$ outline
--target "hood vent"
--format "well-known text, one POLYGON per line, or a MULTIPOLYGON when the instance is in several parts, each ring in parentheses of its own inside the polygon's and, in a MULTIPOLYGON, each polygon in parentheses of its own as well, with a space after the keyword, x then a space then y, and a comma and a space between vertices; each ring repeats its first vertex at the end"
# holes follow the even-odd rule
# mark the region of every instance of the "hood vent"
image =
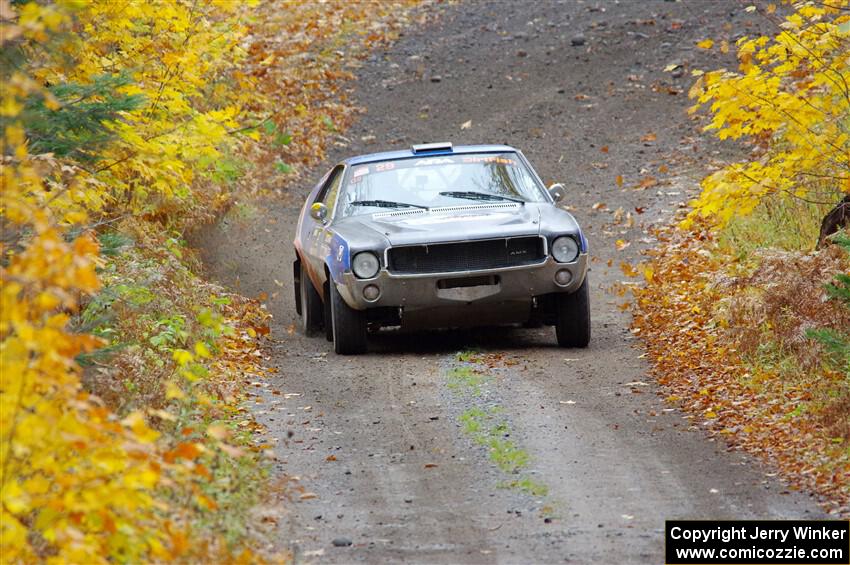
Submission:
POLYGON ((409 216, 421 214, 427 211, 423 209, 414 209, 412 210, 404 210, 388 212, 382 212, 373 214, 372 217, 374 219, 409 216))
POLYGON ((438 213, 443 212, 468 211, 476 210, 497 209, 514 209, 523 206, 519 203, 494 203, 490 204, 476 204, 466 205, 450 206, 431 208, 430 211, 438 213))
POLYGON ((410 216, 428 212, 433 213, 449 213, 461 211, 489 210, 492 209, 515 209, 523 206, 519 203, 493 203, 491 204, 477 204, 453 206, 435 207, 428 210, 418 209, 376 213, 371 216, 374 219, 410 216))

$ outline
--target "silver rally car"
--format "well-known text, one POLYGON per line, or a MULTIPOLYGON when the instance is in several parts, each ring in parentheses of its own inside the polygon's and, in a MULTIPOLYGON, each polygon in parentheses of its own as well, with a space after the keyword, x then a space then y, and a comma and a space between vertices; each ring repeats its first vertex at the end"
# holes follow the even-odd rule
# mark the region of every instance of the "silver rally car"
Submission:
POLYGON ((294 268, 295 304, 305 334, 324 332, 338 354, 357 354, 367 351, 367 334, 386 326, 407 329, 451 328, 505 324, 554 325, 560 347, 586 347, 590 339, 590 313, 587 278, 588 243, 574 217, 556 205, 564 196, 564 187, 558 183, 547 188, 520 151, 504 145, 454 146, 449 142, 413 146, 410 150, 363 155, 340 162, 322 178, 309 195, 300 216, 294 242, 296 253, 294 268))

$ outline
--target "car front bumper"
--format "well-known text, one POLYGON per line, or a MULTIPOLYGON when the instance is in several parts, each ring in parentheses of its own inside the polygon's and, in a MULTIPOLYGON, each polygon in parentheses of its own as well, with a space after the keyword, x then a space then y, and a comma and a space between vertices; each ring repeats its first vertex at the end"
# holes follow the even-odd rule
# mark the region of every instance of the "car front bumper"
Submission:
POLYGON ((405 311, 477 304, 495 304, 509 302, 531 302, 534 296, 560 292, 573 292, 582 284, 587 272, 588 255, 584 252, 572 263, 558 263, 550 257, 538 264, 498 269, 443 273, 393 275, 383 268, 375 278, 365 280, 359 279, 349 272, 342 275, 342 284, 336 284, 341 296, 350 307, 359 310, 381 307, 402 307, 405 311), (562 286, 555 282, 555 274, 561 270, 567 270, 571 275, 570 283, 562 286), (375 300, 367 300, 364 296, 364 289, 372 284, 381 292, 375 300))

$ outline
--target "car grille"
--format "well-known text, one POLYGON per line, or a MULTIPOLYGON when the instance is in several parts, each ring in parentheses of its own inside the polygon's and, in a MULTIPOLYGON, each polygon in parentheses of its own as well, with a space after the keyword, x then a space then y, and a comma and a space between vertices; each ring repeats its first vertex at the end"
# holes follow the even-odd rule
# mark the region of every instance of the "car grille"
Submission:
POLYGON ((483 270, 528 265, 541 262, 545 257, 543 238, 532 236, 436 244, 393 247, 388 250, 388 267, 391 272, 401 274, 434 273, 483 270))

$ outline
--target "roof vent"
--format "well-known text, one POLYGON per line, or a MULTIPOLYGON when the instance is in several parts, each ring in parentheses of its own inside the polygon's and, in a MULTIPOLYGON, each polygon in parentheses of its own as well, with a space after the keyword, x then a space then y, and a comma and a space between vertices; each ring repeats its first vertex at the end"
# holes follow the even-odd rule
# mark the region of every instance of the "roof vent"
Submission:
POLYGON ((413 145, 411 148, 414 154, 440 153, 445 152, 451 153, 453 150, 453 146, 451 142, 440 142, 438 143, 434 143, 413 145))

